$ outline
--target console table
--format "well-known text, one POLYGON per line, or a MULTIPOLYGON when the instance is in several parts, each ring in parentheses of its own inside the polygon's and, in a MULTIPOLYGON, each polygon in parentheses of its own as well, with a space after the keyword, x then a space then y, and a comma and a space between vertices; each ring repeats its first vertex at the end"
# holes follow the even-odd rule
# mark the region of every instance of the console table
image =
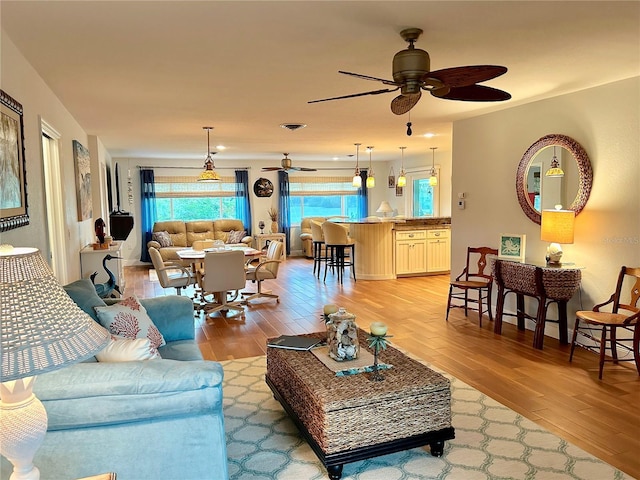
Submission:
POLYGON ((267 246, 272 241, 280 241, 283 243, 282 254, 282 260, 286 260, 286 235, 283 233, 260 233, 254 235, 254 239, 256 243, 256 249, 261 250, 267 246))
POLYGON ((525 330, 525 318, 535 321, 536 325, 534 334, 533 347, 539 349, 543 349, 544 329, 546 321, 558 323, 559 327, 559 340, 561 344, 568 344, 567 315, 567 303, 579 289, 581 281, 581 268, 571 264, 562 264, 557 266, 547 265, 541 265, 534 262, 521 262, 492 258, 494 277, 498 287, 494 333, 501 334, 502 327, 502 316, 507 315, 503 311, 505 297, 509 293, 515 293, 517 301, 517 325, 519 330, 525 330), (524 296, 535 297, 538 301, 538 308, 535 316, 525 313, 524 296), (557 303, 559 319, 555 320, 546 319, 548 306, 552 303, 557 303))

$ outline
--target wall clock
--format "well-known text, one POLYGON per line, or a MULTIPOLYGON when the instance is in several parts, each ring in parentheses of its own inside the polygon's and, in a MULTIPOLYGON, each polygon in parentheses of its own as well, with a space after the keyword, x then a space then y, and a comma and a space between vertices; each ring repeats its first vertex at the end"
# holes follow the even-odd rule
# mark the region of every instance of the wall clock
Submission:
POLYGON ((273 185, 271 181, 265 178, 260 178, 255 181, 253 188, 255 195, 258 197, 270 197, 273 192, 273 185))

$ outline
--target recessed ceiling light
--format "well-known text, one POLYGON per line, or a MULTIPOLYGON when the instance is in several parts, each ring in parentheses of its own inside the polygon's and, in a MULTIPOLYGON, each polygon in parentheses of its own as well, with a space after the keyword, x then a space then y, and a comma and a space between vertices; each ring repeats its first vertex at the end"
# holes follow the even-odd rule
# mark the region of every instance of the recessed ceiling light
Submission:
POLYGON ((224 149, 228 148, 223 145, 218 145, 217 144, 216 149, 221 150, 226 150, 224 149))
POLYGON ((303 128, 304 128, 308 125, 301 123, 283 123, 279 125, 282 128, 287 129, 291 131, 294 131, 303 128))
POLYGON ((427 138, 432 138, 437 135, 433 133, 425 133, 423 136, 427 138))

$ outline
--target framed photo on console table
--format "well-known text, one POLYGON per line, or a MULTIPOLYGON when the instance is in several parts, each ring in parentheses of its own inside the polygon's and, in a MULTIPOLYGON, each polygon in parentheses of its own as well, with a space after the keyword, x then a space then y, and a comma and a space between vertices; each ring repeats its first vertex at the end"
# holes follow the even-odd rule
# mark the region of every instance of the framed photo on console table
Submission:
POLYGON ((21 104, 0 89, 0 156, 3 160, 0 164, 0 232, 24 226, 29 224, 29 219, 27 211, 26 170, 24 151, 23 109, 21 104))
POLYGON ((524 262, 525 257, 526 235, 522 234, 500 234, 499 253, 498 257, 502 259, 524 262))

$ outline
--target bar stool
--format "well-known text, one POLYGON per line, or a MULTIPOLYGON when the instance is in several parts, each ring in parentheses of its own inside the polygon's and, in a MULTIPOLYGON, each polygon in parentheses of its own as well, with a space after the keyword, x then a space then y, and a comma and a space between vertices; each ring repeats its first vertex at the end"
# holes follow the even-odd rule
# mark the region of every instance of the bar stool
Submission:
POLYGON ((312 239, 313 257, 314 262, 313 267, 313 272, 319 280, 322 263, 326 263, 327 257, 324 236, 321 223, 311 219, 310 223, 312 239))
POLYGON ((349 266, 354 280, 356 281, 354 265, 355 253, 355 242, 349 237, 347 228, 342 225, 327 221, 322 224, 322 228, 325 240, 325 244, 327 252, 324 277, 324 281, 326 281, 326 275, 329 267, 337 269, 338 279, 341 284, 343 283, 344 271, 345 266, 349 266))

